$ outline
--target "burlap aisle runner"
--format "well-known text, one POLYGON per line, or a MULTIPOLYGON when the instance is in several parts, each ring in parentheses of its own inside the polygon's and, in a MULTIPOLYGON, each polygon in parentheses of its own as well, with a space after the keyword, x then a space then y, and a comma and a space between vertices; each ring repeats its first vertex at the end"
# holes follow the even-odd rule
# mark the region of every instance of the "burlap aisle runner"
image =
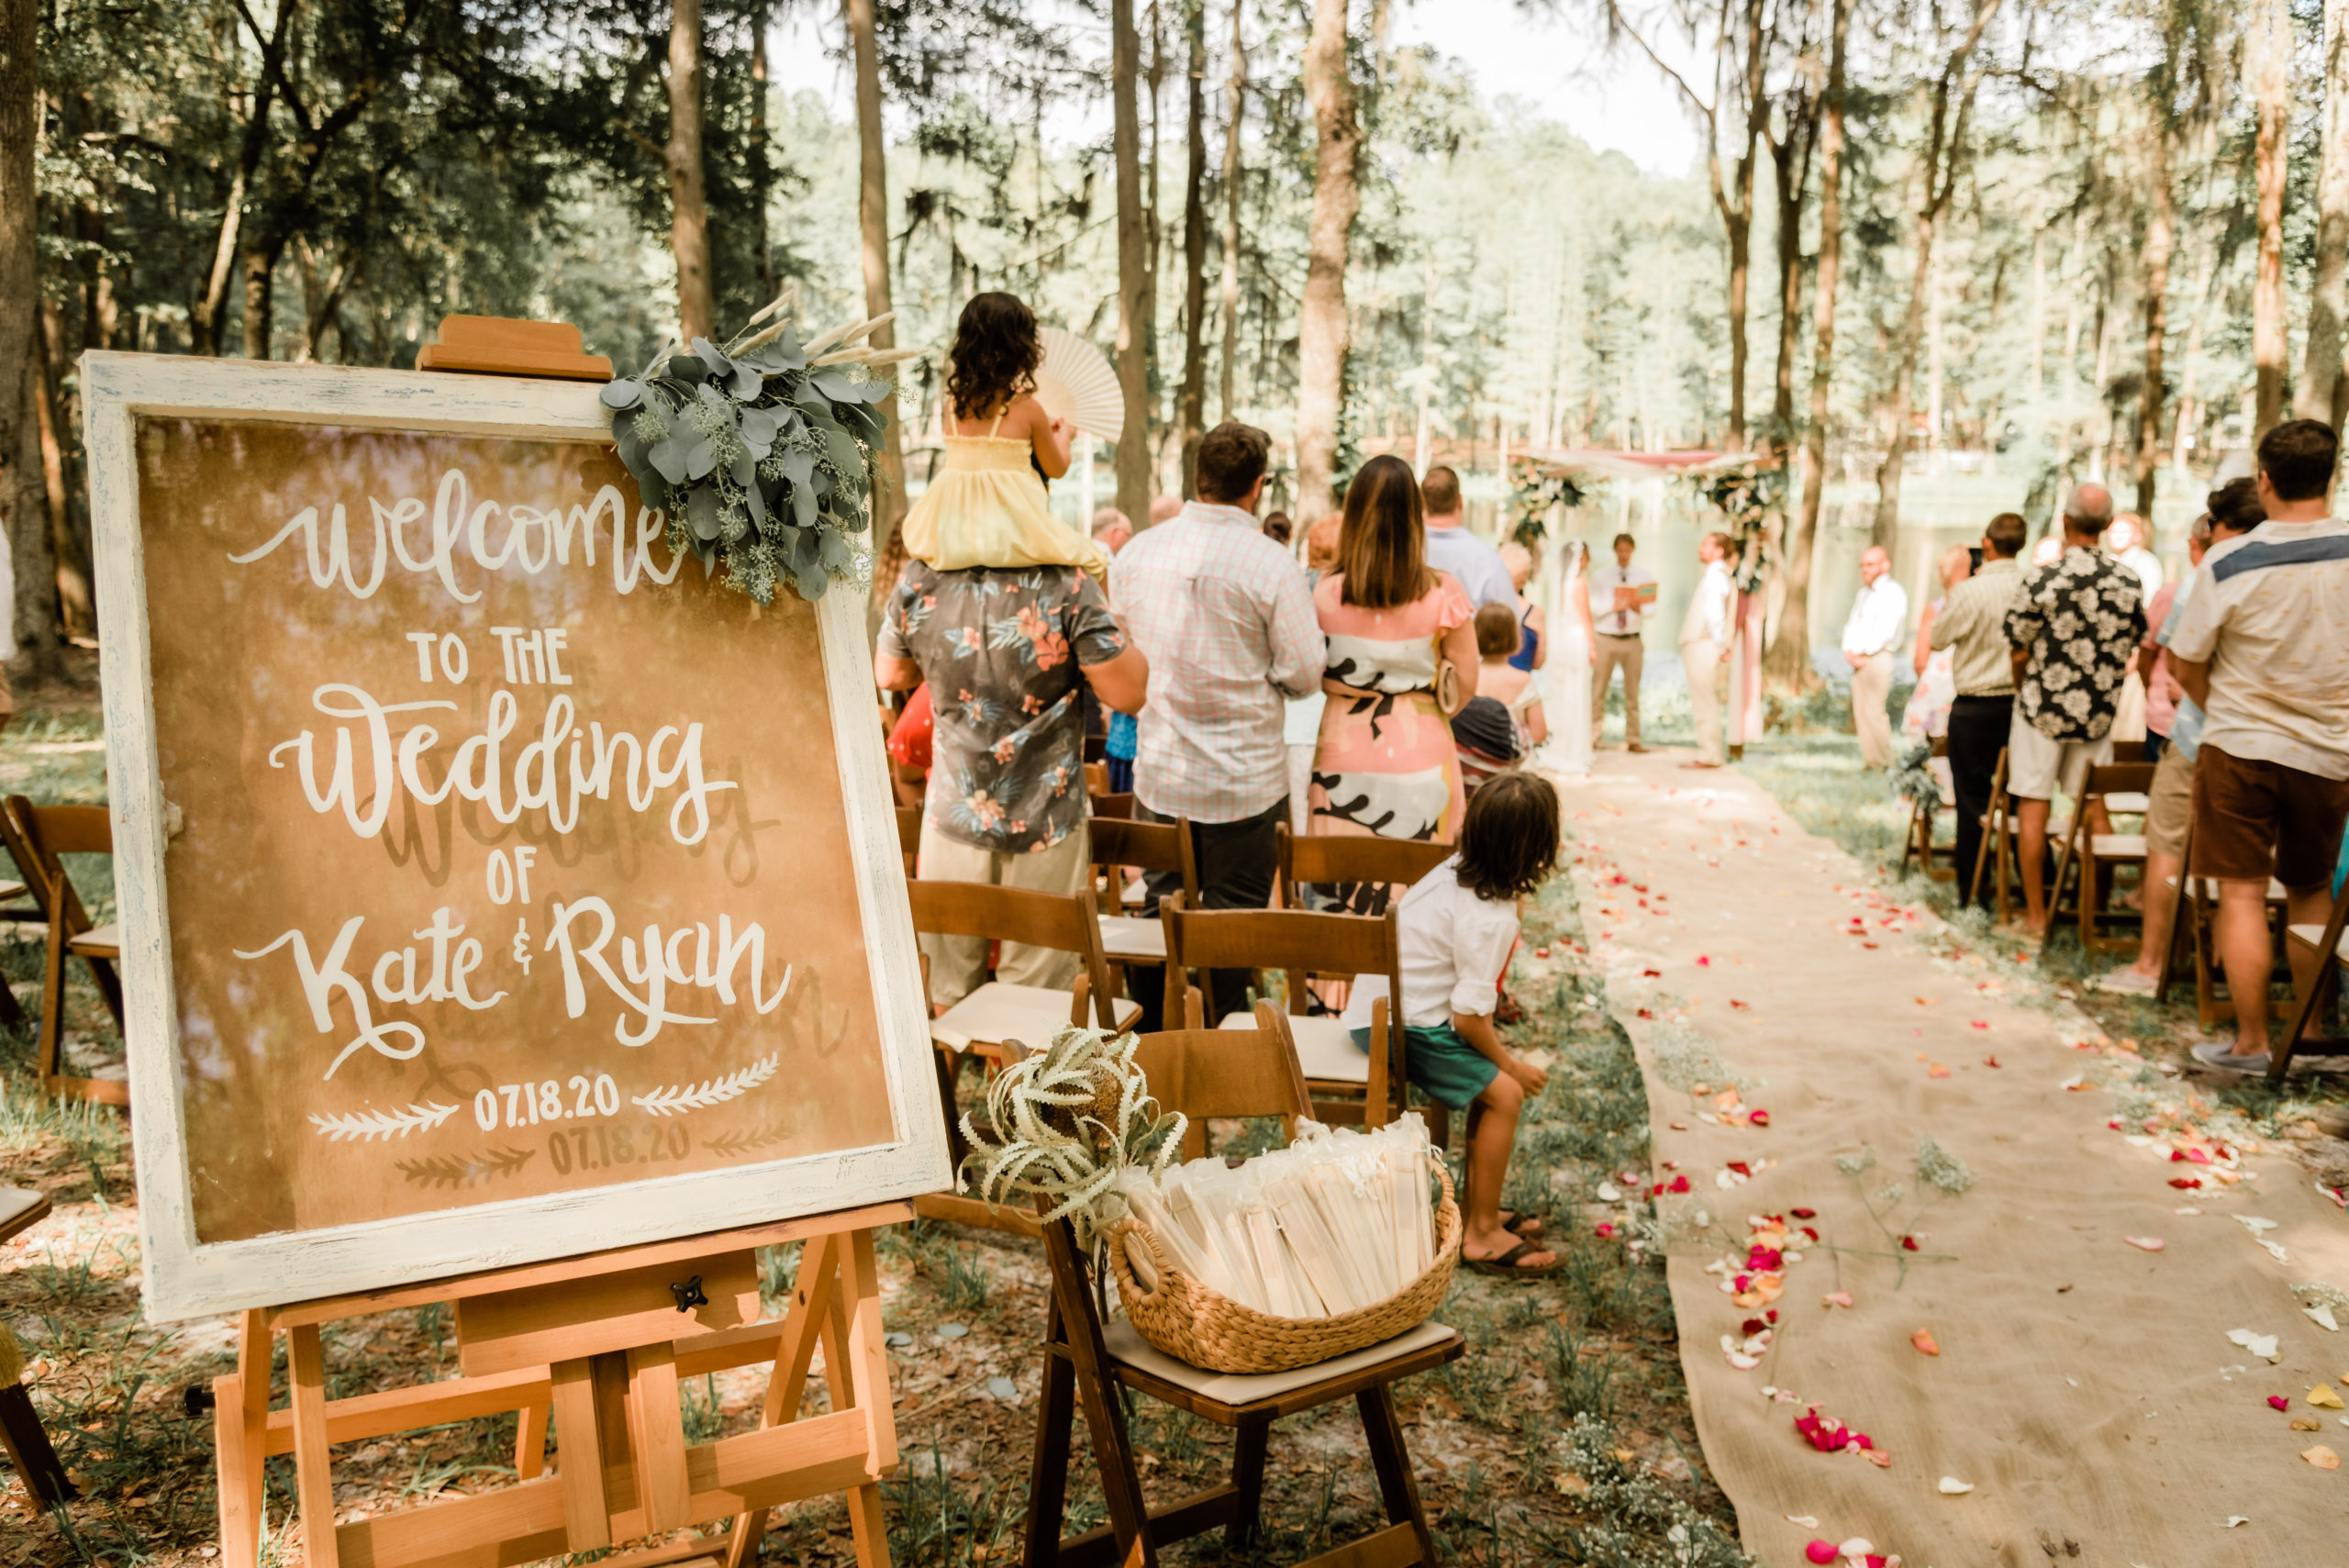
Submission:
POLYGON ((2349 1456, 2343 1412, 2309 1404, 2311 1388, 2349 1375, 2349 1332, 2329 1332, 2302 1313, 2294 1283, 2349 1284, 2349 1219, 2283 1154, 2250 1153, 2234 1185, 2111 1127, 2118 1096, 2094 1084, 2129 1066, 2070 1045, 2050 1017, 1998 999, 1989 969, 1938 959, 1911 934, 1938 925, 1876 895, 1856 862, 1798 828, 1763 790, 1728 771, 1702 774, 1615 752, 1591 781, 1564 788, 1585 931, 1647 1074, 1657 1168, 1666 1214, 1709 1213, 1718 1229, 1674 1241, 1669 1274, 1697 1428, 1713 1473, 1737 1507, 1746 1548, 1772 1568, 1804 1563, 1807 1543, 1864 1536, 1912 1568, 2066 1563, 2172 1568, 2349 1561, 2349 1470, 2321 1471, 2299 1456, 2321 1443, 2349 1456), (1844 1248, 1887 1249, 1835 1157, 1874 1148, 1869 1193, 1899 1180, 1915 1195, 1912 1155, 1928 1137, 1971 1167, 1976 1185, 1924 1218, 1902 1289, 1893 1262, 1806 1242, 1804 1224, 1844 1248), (1751 1369, 1735 1367, 1722 1344, 1768 1308, 1738 1307, 1708 1263, 1746 1251, 1749 1215, 1786 1215, 1794 1229, 1770 1340, 1751 1369), (1665 1082, 1687 1059, 1692 1031, 1733 1071, 1760 1082, 1742 1100, 1767 1112, 1767 1128, 1706 1122, 1715 1106, 1665 1082), (1810 1408, 1870 1437, 1890 1464, 1815 1449, 1795 1424, 1810 1408), (2237 1328, 2277 1338, 2273 1363, 2228 1339, 2237 1328), (1729 1190, 1719 1184, 1732 1161, 1755 1173, 1729 1190), (1943 1476, 1974 1488, 1943 1496, 1943 1476), (1938 1356, 1911 1342, 1928 1329, 1938 1356))

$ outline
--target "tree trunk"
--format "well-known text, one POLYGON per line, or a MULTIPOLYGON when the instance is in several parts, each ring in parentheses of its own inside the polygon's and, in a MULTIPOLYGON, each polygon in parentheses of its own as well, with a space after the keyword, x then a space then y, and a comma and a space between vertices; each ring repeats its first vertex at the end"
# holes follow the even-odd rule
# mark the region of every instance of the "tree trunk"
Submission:
MULTIPOLYGON (((867 317, 885 316, 892 311, 885 161, 874 0, 844 0, 844 15, 853 59, 860 150, 860 248, 867 317)), ((882 482, 874 502, 874 571, 872 587, 877 603, 889 594, 905 560, 899 526, 907 509, 901 427, 902 398, 891 398, 879 467, 882 482)), ((895 347, 894 323, 883 323, 868 339, 879 350, 895 347)))
POLYGON ((1312 26, 1303 60, 1304 85, 1315 119, 1317 140, 1315 180, 1308 228, 1308 266, 1299 307, 1299 385, 1297 421, 1297 495, 1294 511, 1299 517, 1316 518, 1330 510, 1349 329, 1344 279, 1353 226, 1360 206, 1357 170, 1361 136, 1347 61, 1346 0, 1315 0, 1312 26))
POLYGON ((703 157, 704 98, 704 40, 701 0, 673 0, 667 87, 671 119, 665 158, 672 204, 672 244, 675 263, 681 335, 688 344, 696 338, 716 339, 714 304, 703 157))
POLYGON ((2323 32, 2323 95, 2321 172, 2318 188, 2319 218, 2313 284, 2303 371, 2295 399, 2297 414, 2340 427, 2349 395, 2343 373, 2343 336, 2349 316, 2349 0, 2326 0, 2323 32))
POLYGON ((38 199, 35 151, 40 130, 35 55, 39 0, 0 0, 0 521, 13 551, 13 646, 8 662, 12 674, 43 678, 59 668, 57 588, 39 435, 40 358, 38 338, 38 199))
POLYGON ((754 0, 748 16, 751 35, 751 71, 752 100, 751 115, 751 193, 755 220, 755 256, 762 302, 776 298, 777 284, 769 234, 769 211, 773 169, 769 139, 768 101, 770 87, 767 48, 768 7, 765 0, 754 0))
POLYGON ((270 38, 260 41, 261 55, 251 93, 253 102, 241 136, 204 292, 191 306, 189 326, 192 351, 204 356, 220 353, 228 284, 239 254, 244 207, 268 143, 270 113, 278 63, 282 61, 285 37, 297 6, 280 4, 270 38))
POLYGON ((1776 637, 1765 657, 1765 674, 1774 686, 1798 696, 1820 684, 1810 656, 1808 591, 1823 494, 1842 233, 1841 205, 1841 161, 1843 145, 1846 45, 1854 0, 1834 0, 1829 72, 1822 97, 1820 139, 1820 237, 1815 276, 1813 365, 1806 431, 1806 461, 1800 508, 1792 520, 1787 543, 1786 590, 1776 637))
POLYGON ((1148 218, 1143 206, 1140 124, 1134 97, 1138 83, 1140 45, 1134 20, 1133 0, 1111 0, 1112 42, 1113 150, 1116 173, 1119 317, 1116 345, 1116 365, 1125 405, 1124 424, 1116 446, 1117 506, 1139 526, 1146 526, 1153 489, 1151 474, 1148 384, 1148 344, 1152 328, 1149 311, 1148 218))
POLYGON ((1806 199, 1810 159, 1818 133, 1820 99, 1807 95, 1798 105, 1791 106, 1787 138, 1770 143, 1776 178, 1777 245, 1780 282, 1779 325, 1768 448, 1783 465, 1790 456, 1795 429, 1794 384, 1801 317, 1800 287, 1802 280, 1801 217, 1806 199))
POLYGON ((1205 336, 1207 222, 1205 194, 1207 168, 1205 72, 1207 68, 1206 0, 1186 0, 1185 26, 1187 39, 1186 157, 1184 245, 1185 261, 1184 326, 1186 352, 1178 416, 1182 445, 1182 494, 1193 496, 1197 449, 1203 434, 1206 380, 1206 339, 1205 336))
POLYGON ((2161 457, 2161 423, 2166 395, 2165 359, 2167 317, 2166 297, 2173 255, 2175 224, 2168 123, 2157 107, 2149 129, 2149 217, 2142 248, 2144 324, 2143 376, 2134 461, 2135 510, 2151 527, 2161 457))
POLYGON ((2289 88, 2290 21, 2286 0, 2254 0, 2244 55, 2256 107, 2255 166, 2257 244, 2254 295, 2254 356, 2255 373, 2255 439, 2282 419, 2285 369, 2288 350, 2282 249, 2282 223, 2289 137, 2289 88))
POLYGON ((260 361, 273 358, 273 281, 282 243, 273 239, 247 245, 240 258, 243 291, 242 339, 244 357, 260 361))
POLYGON ((1245 6, 1233 0, 1229 86, 1227 93, 1229 124, 1221 170, 1224 201, 1219 290, 1222 335, 1220 362, 1220 417, 1227 422, 1234 418, 1239 315, 1238 279, 1242 168, 1242 127, 1246 96, 1247 63, 1243 28, 1245 6))

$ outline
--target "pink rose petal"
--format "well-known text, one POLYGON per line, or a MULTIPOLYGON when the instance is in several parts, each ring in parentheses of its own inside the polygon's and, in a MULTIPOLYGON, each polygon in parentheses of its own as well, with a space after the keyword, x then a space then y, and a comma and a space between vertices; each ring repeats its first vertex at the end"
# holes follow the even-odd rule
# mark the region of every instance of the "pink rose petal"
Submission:
POLYGON ((1824 1540, 1814 1539, 1805 1548, 1807 1560, 1813 1564, 1832 1564, 1838 1554, 1833 1544, 1824 1540))
POLYGON ((2266 1400, 2267 1405, 2279 1411, 2286 1411, 2289 1409, 2289 1400, 2284 1396, 2269 1396, 2266 1400))
POLYGON ((2165 1244, 2162 1238, 2155 1237, 2123 1237, 2124 1240, 2131 1245, 2150 1252, 2158 1252, 2163 1251, 2165 1244))

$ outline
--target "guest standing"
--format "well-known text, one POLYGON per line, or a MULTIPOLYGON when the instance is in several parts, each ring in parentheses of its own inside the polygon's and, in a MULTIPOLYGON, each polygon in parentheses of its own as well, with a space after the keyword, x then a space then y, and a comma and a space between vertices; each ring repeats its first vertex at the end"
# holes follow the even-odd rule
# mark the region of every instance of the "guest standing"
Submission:
POLYGON ((1951 592, 1972 574, 1972 557, 1966 546, 1953 546, 1943 552, 1938 570, 1944 596, 1929 604, 1920 616, 1912 655, 1912 667, 1919 680, 1904 707, 1901 734, 1911 742, 1946 736, 1949 713, 1954 695, 1953 651, 1932 651, 1930 628, 1951 592))
POLYGON ((1473 609, 1486 604, 1504 604, 1515 611, 1520 600, 1496 548, 1476 536, 1464 526, 1463 495, 1457 475, 1449 466, 1433 466, 1415 488, 1424 508, 1425 533, 1424 556, 1431 570, 1452 574, 1469 596, 1473 609))
POLYGON ((1613 564, 1598 567, 1589 576, 1589 599, 1596 617, 1591 723, 1594 747, 1603 728, 1606 694, 1619 666, 1623 673, 1626 750, 1634 753, 1646 751, 1640 739, 1639 694, 1643 661, 1642 629, 1644 614, 1655 601, 1657 586, 1653 573, 1633 563, 1636 540, 1628 532, 1617 534, 1612 543, 1613 564))
POLYGON ((1122 511, 1113 506, 1098 509, 1090 521, 1090 533, 1095 541, 1112 557, 1132 538, 1134 531, 1131 522, 1122 511))
POLYGON ((1724 760, 1720 688, 1723 670, 1731 655, 1734 585, 1728 562, 1734 542, 1726 533, 1711 532, 1700 539, 1698 556, 1704 569, 1682 623, 1679 642, 1697 738, 1698 757, 1682 767, 1706 769, 1720 767, 1724 760))
MULTIPOLYGON (((2050 806, 2058 790, 2076 802, 2087 768, 2112 759, 2111 728, 2127 668, 2145 629, 2141 583, 2134 573, 2097 549, 2114 510, 2110 492, 2097 484, 2076 486, 2065 510, 2062 554, 2052 563, 2030 572, 2005 624, 2019 695, 2009 735, 2008 792, 2016 798, 2027 931, 2043 934, 2048 919, 2043 886, 2050 806)), ((2100 804, 2090 810, 2092 830, 2108 831, 2100 804)))
MULTIPOLYGON (((1476 694, 1478 658, 1472 606, 1456 577, 1431 567, 1424 557, 1420 491, 1406 462, 1383 455, 1365 463, 1348 490, 1336 567, 1315 584, 1312 600, 1328 651, 1322 687, 1327 695, 1310 792, 1312 832, 1452 842, 1457 834, 1465 799, 1452 731, 1437 697, 1440 662, 1455 666, 1462 702, 1476 694)), ((1375 913, 1385 906, 1384 887, 1344 887, 1336 895, 1361 913, 1375 913)))
POLYGON ((1892 754, 1887 703, 1896 655, 1906 625, 1908 607, 1906 591, 1891 578, 1889 552, 1876 545, 1863 551, 1860 568, 1863 584, 1847 619, 1842 640, 1842 654, 1853 670, 1852 704, 1864 769, 1888 769, 1892 754))
POLYGON ((1998 755, 2007 744, 2013 717, 2014 673, 2006 630, 2007 617, 2020 594, 2023 580, 2020 559, 2029 529, 2021 516, 2009 512, 1993 517, 1982 538, 1983 561, 1979 569, 1952 589, 1930 625, 1930 645, 1951 651, 1954 696, 1948 719, 1947 748, 1956 819, 1956 862, 1960 904, 1987 901, 1986 889, 1996 884, 1987 872, 1978 886, 1975 881, 1984 816, 1987 809, 1998 755))
MULTIPOLYGON (((1137 648, 1152 657, 1147 703, 1141 709, 1135 773, 1136 817, 1149 822, 1190 818, 1202 907, 1260 908, 1267 903, 1275 876, 1277 825, 1287 818, 1287 760, 1283 738, 1286 704, 1316 689, 1324 665, 1324 643, 1303 573, 1288 552, 1261 533, 1256 519, 1270 449, 1269 436, 1252 427, 1227 421, 1200 441, 1195 482, 1197 496, 1174 518, 1139 534, 1117 557, 1111 569, 1111 599, 1120 606, 1137 648)), ((1213 973, 1210 1023, 1246 1006, 1245 971, 1213 973)), ((1154 971, 1130 971, 1145 1030, 1160 1028, 1161 994, 1154 971)), ((1176 873, 1152 873, 1146 882, 1146 908, 1181 884, 1176 873)))
MULTIPOLYGON (((2267 518, 2243 539, 2211 548, 2168 645, 2182 685, 2205 714, 2193 784, 2193 866, 2219 880, 2218 947, 2237 1008, 2233 1050, 2215 1041, 2194 1051, 2206 1065, 2243 1073, 2266 1070, 2269 1041, 2266 1001, 2273 955, 2265 900, 2270 877, 2283 884, 2291 924, 2321 923, 2330 914, 2332 879, 2349 813, 2349 525, 2328 515, 2339 443, 2330 426, 2299 419, 2272 428, 2258 443, 2257 496, 2267 518)), ((2293 950, 2296 992, 2305 997, 2334 957, 2293 950)))

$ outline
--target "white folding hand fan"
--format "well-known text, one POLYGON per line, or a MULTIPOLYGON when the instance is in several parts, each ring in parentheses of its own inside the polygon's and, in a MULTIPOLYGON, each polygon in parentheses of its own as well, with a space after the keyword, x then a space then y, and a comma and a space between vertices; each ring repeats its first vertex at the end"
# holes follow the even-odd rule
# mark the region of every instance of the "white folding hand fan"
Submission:
POLYGON ((1089 341, 1063 328, 1047 326, 1039 331, 1044 357, 1035 374, 1036 396, 1049 415, 1068 420, 1075 428, 1109 442, 1116 442, 1124 424, 1125 411, 1121 389, 1108 359, 1089 341))

